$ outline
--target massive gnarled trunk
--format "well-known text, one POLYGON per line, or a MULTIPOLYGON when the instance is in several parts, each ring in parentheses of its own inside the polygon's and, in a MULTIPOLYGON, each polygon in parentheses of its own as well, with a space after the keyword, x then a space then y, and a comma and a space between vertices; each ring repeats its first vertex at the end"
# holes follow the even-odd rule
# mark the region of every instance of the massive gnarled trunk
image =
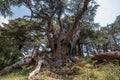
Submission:
POLYGON ((70 53, 71 53, 74 48, 76 45, 76 43, 80 37, 80 35, 79 37, 81 23, 79 21, 87 10, 87 6, 88 6, 90 0, 85 0, 82 10, 78 11, 77 15, 76 15, 72 24, 72 27, 67 31, 65 27, 66 27, 67 23, 64 23, 60 17, 58 17, 58 21, 60 29, 59 33, 56 33, 55 29, 54 31, 54 25, 52 23, 51 19, 48 19, 48 29, 46 33, 47 33, 47 37, 49 42, 50 47, 52 51, 52 58, 57 61, 58 60, 65 60, 65 56, 70 53))

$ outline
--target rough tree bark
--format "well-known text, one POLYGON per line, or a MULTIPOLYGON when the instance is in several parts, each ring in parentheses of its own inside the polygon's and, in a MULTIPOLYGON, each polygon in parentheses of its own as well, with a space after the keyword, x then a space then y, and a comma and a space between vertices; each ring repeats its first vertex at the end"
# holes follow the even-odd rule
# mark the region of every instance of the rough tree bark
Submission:
POLYGON ((65 31, 65 26, 61 19, 60 18, 59 16, 58 20, 60 28, 60 30, 59 34, 55 33, 55 32, 53 29, 52 31, 54 31, 51 37, 51 26, 52 27, 54 27, 52 24, 51 20, 49 18, 48 22, 48 26, 47 35, 50 47, 52 51, 52 56, 53 60, 57 61, 59 61, 54 63, 59 63, 55 66, 60 66, 62 65, 62 61, 66 59, 65 58, 66 54, 69 54, 75 46, 76 43, 79 38, 80 28, 79 29, 78 26, 79 21, 87 10, 87 6, 88 6, 90 0, 85 0, 82 10, 78 11, 77 15, 76 15, 74 20, 73 23, 72 27, 66 34, 65 31), (78 28, 78 30, 76 32, 75 29, 76 29, 78 28))

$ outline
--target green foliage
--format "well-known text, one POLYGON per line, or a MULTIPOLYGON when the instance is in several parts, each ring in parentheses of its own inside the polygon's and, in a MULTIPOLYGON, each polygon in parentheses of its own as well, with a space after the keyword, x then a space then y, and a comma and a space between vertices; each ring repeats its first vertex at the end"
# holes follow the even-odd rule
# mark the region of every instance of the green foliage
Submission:
POLYGON ((34 32, 33 34, 33 31, 36 31, 37 28, 39 31, 39 25, 36 23, 28 20, 17 18, 19 19, 11 20, 9 24, 5 25, 5 27, 4 28, 0 28, 0 39, 1 37, 0 42, 0 66, 1 64, 0 69, 2 69, 4 67, 16 62, 17 61, 18 61, 20 56, 22 56, 21 51, 22 48, 26 45, 27 45, 28 40, 30 42, 31 42, 35 43, 36 39, 36 35, 35 37, 36 33, 34 32))
POLYGON ((98 45, 102 46, 108 42, 108 32, 103 28, 100 29, 102 30, 95 31, 94 34, 94 38, 92 39, 95 44, 98 45))
POLYGON ((119 50, 120 52, 120 35, 119 37, 120 33, 120 16, 117 16, 117 17, 114 23, 111 24, 107 26, 109 31, 108 31, 110 38, 109 36, 109 41, 110 45, 108 46, 110 46, 112 50, 119 50))

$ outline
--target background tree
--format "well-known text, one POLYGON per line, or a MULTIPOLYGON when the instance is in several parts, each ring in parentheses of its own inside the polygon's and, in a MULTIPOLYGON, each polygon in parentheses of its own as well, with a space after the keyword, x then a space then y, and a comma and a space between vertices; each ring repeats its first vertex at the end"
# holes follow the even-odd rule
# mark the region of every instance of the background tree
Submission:
POLYGON ((41 36, 41 33, 38 34, 37 32, 40 30, 41 30, 38 23, 34 22, 24 19, 18 18, 19 19, 11 20, 10 20, 9 24, 5 25, 4 26, 6 27, 0 28, 0 56, 1 54, 0 59, 0 64, 3 66, 0 66, 0 69, 6 66, 10 65, 14 63, 20 59, 20 57, 26 57, 23 55, 28 55, 29 57, 30 53, 28 51, 36 45, 40 44, 40 38, 37 36, 41 36), (24 54, 25 53, 27 54, 24 54))
POLYGON ((120 51, 119 47, 120 49, 120 35, 119 37, 120 31, 120 16, 117 16, 117 17, 114 23, 110 25, 108 25, 109 33, 109 37, 111 49, 113 51, 117 50, 120 51))

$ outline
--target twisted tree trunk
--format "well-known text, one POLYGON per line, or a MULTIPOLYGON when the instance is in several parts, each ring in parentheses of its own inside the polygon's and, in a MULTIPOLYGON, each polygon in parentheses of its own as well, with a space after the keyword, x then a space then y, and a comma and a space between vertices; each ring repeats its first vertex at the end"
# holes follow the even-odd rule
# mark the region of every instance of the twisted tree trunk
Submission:
POLYGON ((60 20, 60 16, 59 15, 58 20, 60 29, 59 33, 56 33, 55 29, 54 31, 54 27, 52 23, 51 19, 48 19, 48 28, 46 32, 47 33, 47 37, 49 42, 50 47, 52 51, 52 57, 54 61, 55 64, 53 65, 58 67, 63 65, 64 64, 64 60, 66 60, 66 55, 69 54, 70 54, 76 45, 76 43, 79 38, 80 29, 81 23, 79 23, 79 21, 87 10, 87 7, 90 1, 91 0, 85 0, 82 10, 78 11, 78 13, 77 13, 73 22, 73 24, 71 28, 70 30, 69 28, 68 32, 65 27, 67 26, 63 24, 67 24, 68 23, 63 23, 61 18, 60 20), (78 29, 77 31, 75 30, 78 29))

